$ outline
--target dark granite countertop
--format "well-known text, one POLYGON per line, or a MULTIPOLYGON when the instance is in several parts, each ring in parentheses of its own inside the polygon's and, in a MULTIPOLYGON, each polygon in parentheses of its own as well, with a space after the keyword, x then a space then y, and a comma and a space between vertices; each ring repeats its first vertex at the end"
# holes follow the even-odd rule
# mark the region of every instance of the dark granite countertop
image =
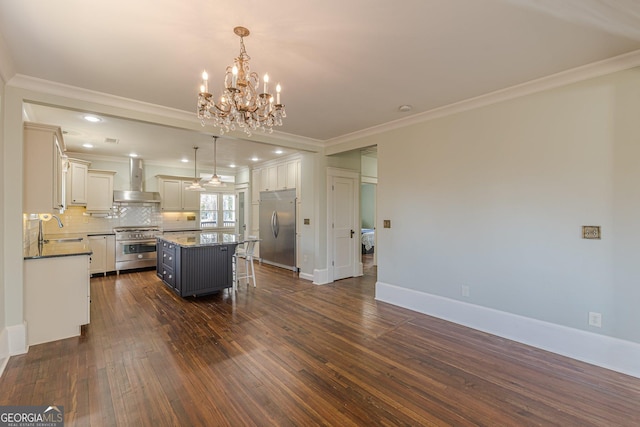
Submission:
POLYGON ((88 255, 92 254, 86 235, 74 234, 62 234, 60 235, 53 235, 47 236, 44 244, 40 245, 36 243, 33 244, 23 250, 24 259, 33 259, 70 256, 88 255))
POLYGON ((157 238, 177 245, 183 247, 190 247, 209 246, 222 245, 237 244, 242 243, 241 236, 232 233, 218 232, 203 232, 198 232, 171 233, 168 235, 160 236, 157 238))

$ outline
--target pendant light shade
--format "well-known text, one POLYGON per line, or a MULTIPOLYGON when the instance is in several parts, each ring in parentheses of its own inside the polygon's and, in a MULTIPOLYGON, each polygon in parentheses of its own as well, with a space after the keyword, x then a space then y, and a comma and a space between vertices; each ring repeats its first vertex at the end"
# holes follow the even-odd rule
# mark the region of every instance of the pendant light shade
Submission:
POLYGON ((185 187, 185 190, 190 191, 197 191, 201 192, 206 190, 200 184, 200 180, 197 176, 197 151, 199 147, 195 146, 194 147, 194 181, 189 186, 185 187))
POLYGON ((217 165, 216 153, 217 143, 217 136, 213 136, 214 150, 214 164, 213 175, 209 181, 204 184, 204 186, 209 187, 215 187, 219 188, 221 187, 225 187, 226 185, 216 173, 217 165))

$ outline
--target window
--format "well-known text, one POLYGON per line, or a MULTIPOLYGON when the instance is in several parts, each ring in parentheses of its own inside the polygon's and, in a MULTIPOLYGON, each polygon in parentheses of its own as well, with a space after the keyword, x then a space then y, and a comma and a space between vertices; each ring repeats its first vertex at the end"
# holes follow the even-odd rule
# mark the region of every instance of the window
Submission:
POLYGON ((227 193, 200 193, 200 228, 235 228, 236 220, 236 208, 235 195, 227 193))

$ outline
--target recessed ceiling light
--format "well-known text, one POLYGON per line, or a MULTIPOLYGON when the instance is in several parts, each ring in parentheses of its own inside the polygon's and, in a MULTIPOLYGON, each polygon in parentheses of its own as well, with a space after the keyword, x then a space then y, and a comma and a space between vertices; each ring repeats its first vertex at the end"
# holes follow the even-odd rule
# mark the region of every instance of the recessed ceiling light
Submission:
POLYGON ((412 106, 410 105, 408 105, 404 104, 406 105, 402 105, 397 109, 401 112, 408 112, 412 110, 412 106))
POLYGON ((190 161, 188 159, 184 158, 180 160, 182 161, 180 162, 187 163, 190 161))
POLYGON ((86 143, 82 145, 83 147, 87 148, 91 148, 95 147, 93 145, 89 143, 86 143))
POLYGON ((83 118, 88 121, 94 123, 101 122, 102 120, 102 119, 96 116, 90 115, 85 115, 83 118))
POLYGON ((131 153, 129 156, 133 158, 138 157, 138 154, 134 153, 131 153))
POLYGON ((279 149, 275 151, 275 154, 283 154, 283 150, 279 149))
POLYGON ((230 164, 229 167, 232 168, 236 168, 236 165, 234 164, 230 164))
POLYGON ((252 157, 251 160, 255 162, 259 160, 257 157, 252 157))

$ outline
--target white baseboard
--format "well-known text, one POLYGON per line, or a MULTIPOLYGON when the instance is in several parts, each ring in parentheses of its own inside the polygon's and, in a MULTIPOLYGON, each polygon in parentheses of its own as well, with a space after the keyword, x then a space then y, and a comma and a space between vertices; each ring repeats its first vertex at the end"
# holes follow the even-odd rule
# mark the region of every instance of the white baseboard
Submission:
POLYGON ((313 283, 317 285, 323 285, 329 283, 328 276, 328 269, 314 269, 313 278, 313 283))
POLYGON ((26 323, 17 325, 9 326, 5 329, 7 329, 9 348, 9 356, 23 354, 27 353, 28 349, 27 340, 27 334, 26 323))
POLYGON ((9 348, 9 344, 8 333, 6 327, 0 331, 0 377, 1 377, 8 362, 10 355, 9 348))
POLYGON ((14 355, 23 354, 27 352, 28 348, 26 344, 26 323, 21 325, 17 325, 6 327, 0 331, 0 376, 2 376, 10 357, 14 355))
POLYGON ((314 275, 312 274, 300 272, 299 275, 300 278, 305 280, 312 281, 312 283, 314 279, 314 275))
POLYGON ((578 360, 640 378, 640 344, 590 332, 567 327, 472 304, 379 282, 376 282, 376 299, 485 332, 542 349, 578 360))

